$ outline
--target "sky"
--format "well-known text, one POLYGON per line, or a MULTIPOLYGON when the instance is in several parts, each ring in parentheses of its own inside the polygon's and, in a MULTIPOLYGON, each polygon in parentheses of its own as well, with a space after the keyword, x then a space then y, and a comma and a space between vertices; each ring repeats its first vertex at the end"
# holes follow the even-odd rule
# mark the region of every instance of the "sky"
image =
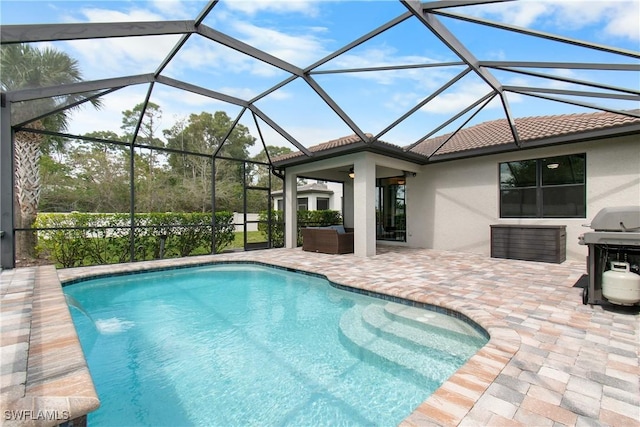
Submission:
MULTIPOLYGON (((304 69, 408 10, 396 0, 354 1, 221 0, 203 21, 205 25, 304 69)), ((531 1, 518 1, 450 9, 454 12, 629 51, 640 52, 640 1, 531 1)), ((313 78, 362 131, 377 135, 466 68, 458 65, 395 70, 314 74, 313 78)), ((194 34, 164 70, 166 76, 246 100, 251 99, 289 77, 289 73, 194 34)), ((207 1, 158 0, 103 1, 60 1, 2 0, 0 4, 0 24, 17 24, 193 20, 206 5, 207 1)), ((613 54, 491 28, 446 17, 437 18, 480 61, 530 61, 640 64, 638 57, 613 54)), ((36 43, 38 47, 50 46, 63 51, 78 60, 84 81, 154 72, 181 36, 179 35, 36 43)), ((456 63, 460 59, 414 17, 316 68, 325 71, 397 65, 456 63)), ((306 147, 354 133, 342 119, 322 100, 310 85, 298 78, 256 102, 256 106, 306 147)), ((471 113, 444 127, 448 119, 491 92, 486 82, 472 71, 382 136, 382 140, 403 146, 414 143, 435 131, 439 134, 457 129, 471 113)), ((105 96, 99 113, 90 107, 74 112, 69 130, 73 135, 107 129, 121 134, 122 113, 144 100, 149 86, 140 84, 105 96)), ((165 130, 194 113, 224 111, 234 120, 240 112, 239 107, 156 83, 150 99, 161 107, 163 113, 160 127, 165 130)), ((538 72, 640 91, 640 71, 600 71, 580 69, 534 69, 538 72)), ((588 112, 592 109, 510 93, 506 95, 512 114, 517 117, 588 112)), ((504 85, 591 91, 603 90, 495 69, 490 73, 504 85)), ((640 109, 638 100, 568 97, 574 100, 616 109, 640 109)), ((497 97, 466 125, 505 117, 504 107, 497 97)), ((282 145, 297 149, 259 119, 260 129, 268 145, 282 145)), ((258 136, 253 116, 245 113, 239 121, 258 136)))

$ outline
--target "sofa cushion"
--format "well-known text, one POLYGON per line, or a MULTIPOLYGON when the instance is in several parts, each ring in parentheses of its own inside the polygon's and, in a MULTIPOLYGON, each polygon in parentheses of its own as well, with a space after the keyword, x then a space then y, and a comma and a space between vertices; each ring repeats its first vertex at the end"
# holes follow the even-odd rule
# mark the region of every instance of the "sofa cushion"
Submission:
POLYGON ((338 234, 345 234, 345 229, 343 225, 333 225, 328 228, 334 229, 336 230, 338 234))

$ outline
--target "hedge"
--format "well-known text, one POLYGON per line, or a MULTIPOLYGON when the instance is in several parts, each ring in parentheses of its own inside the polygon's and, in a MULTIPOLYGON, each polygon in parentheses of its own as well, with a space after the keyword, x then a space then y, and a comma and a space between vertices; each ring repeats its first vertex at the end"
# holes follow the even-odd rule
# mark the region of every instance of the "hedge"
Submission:
MULTIPOLYGON (((55 261, 58 266, 71 267, 126 262, 131 260, 131 243, 130 215, 125 213, 108 214, 104 213, 74 213, 42 213, 38 214, 34 227, 38 229, 38 241, 36 249, 39 255, 55 261)), ((211 213, 140 213, 134 215, 134 230, 135 261, 163 258, 181 257, 211 253, 211 243, 212 217, 211 213)), ((216 238, 215 253, 219 253, 234 240, 235 232, 232 212, 216 212, 216 238)))
MULTIPOLYGON (((340 211, 330 210, 318 210, 314 211, 306 210, 297 211, 297 245, 302 246, 302 237, 300 229, 309 226, 325 226, 342 224, 342 217, 340 211)), ((271 210, 271 219, 272 247, 284 247, 284 213, 280 210, 271 210)), ((266 221, 259 223, 258 228, 267 238, 267 228, 268 212, 264 211, 260 213, 260 221, 266 221)))

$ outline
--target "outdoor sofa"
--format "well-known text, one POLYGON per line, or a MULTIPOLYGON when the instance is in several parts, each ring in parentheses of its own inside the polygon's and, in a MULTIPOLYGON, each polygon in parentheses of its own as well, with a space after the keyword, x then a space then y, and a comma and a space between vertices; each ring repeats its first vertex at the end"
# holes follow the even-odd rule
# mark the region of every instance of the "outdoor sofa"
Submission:
POLYGON ((307 227, 301 229, 303 240, 303 251, 317 252, 331 254, 345 254, 354 252, 354 236, 353 229, 346 229, 341 224, 327 227, 307 227))

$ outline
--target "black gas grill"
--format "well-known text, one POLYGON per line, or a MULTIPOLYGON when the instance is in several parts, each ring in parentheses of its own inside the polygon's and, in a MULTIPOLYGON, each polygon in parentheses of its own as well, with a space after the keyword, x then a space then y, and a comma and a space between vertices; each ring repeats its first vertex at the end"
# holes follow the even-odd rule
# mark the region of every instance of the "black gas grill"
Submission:
MULTIPOLYGON (((615 275, 621 267, 626 268, 625 272, 620 274, 622 281, 628 283, 636 282, 636 276, 623 276, 627 274, 640 275, 640 206, 607 207, 601 210, 588 225, 593 231, 584 233, 579 239, 580 244, 588 246, 587 268, 589 279, 588 287, 583 290, 583 304, 601 304, 609 300, 603 294, 603 277, 607 274, 611 277, 615 275)), ((640 301, 630 301, 625 300, 624 305, 632 305, 640 301)), ((614 298, 610 298, 612 303, 621 303, 614 298)))

